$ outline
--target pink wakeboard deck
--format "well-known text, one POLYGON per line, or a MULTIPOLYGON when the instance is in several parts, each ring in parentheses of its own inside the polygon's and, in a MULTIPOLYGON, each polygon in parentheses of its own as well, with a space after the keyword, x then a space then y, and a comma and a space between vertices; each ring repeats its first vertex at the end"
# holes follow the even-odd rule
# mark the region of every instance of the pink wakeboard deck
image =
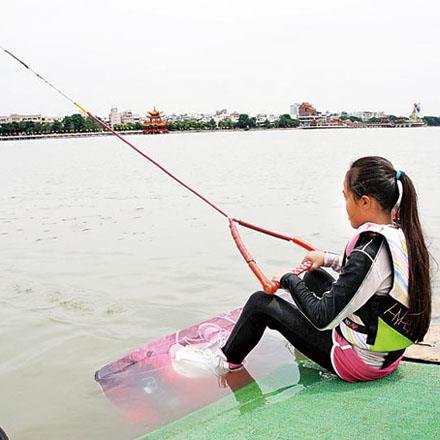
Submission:
POLYGON ((180 418, 240 389, 240 388, 264 377, 282 366, 288 366, 292 371, 289 385, 298 383, 299 378, 298 367, 296 363, 292 348, 277 332, 267 331, 262 340, 248 357, 244 369, 217 378, 212 372, 194 365, 178 363, 172 355, 177 346, 192 344, 195 348, 209 348, 214 350, 223 345, 243 309, 239 308, 154 341, 101 368, 94 374, 108 399, 122 411, 130 423, 138 424, 151 431, 180 418))

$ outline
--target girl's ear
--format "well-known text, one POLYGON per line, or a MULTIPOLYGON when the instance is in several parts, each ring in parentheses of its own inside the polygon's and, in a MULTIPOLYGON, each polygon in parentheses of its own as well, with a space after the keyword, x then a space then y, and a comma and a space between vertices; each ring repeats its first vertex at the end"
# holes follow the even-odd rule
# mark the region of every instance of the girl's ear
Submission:
POLYGON ((368 209, 370 208, 372 204, 372 200, 369 196, 365 195, 363 195, 359 200, 359 202, 360 206, 364 209, 368 209))

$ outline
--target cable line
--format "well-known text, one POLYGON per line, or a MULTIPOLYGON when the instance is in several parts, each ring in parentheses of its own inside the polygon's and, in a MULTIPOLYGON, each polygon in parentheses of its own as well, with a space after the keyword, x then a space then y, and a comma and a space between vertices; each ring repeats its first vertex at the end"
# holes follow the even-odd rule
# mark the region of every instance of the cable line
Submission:
POLYGON ((210 206, 228 220, 232 236, 241 254, 244 258, 255 275, 259 280, 264 290, 268 293, 272 294, 278 289, 279 284, 268 280, 245 247, 234 222, 242 226, 273 237, 287 241, 290 241, 308 251, 315 249, 311 245, 300 239, 295 237, 290 237, 252 224, 229 216, 228 214, 207 198, 177 177, 158 162, 142 151, 135 146, 92 113, 51 83, 27 64, 10 51, 0 46, 1 51, 2 50, 25 68, 31 72, 38 78, 75 106, 82 112, 86 114, 96 122, 115 136, 179 184, 191 192, 197 197, 210 206))

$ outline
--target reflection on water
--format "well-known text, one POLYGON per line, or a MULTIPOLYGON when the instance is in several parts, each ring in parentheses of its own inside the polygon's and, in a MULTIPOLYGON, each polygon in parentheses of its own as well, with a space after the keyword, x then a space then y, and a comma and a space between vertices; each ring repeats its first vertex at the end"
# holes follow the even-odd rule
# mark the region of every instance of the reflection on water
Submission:
MULTIPOLYGON (((274 369, 270 374, 257 380, 245 369, 232 373, 220 378, 218 386, 213 383, 205 387, 205 393, 210 394, 217 389, 225 388, 231 393, 218 401, 204 407, 201 412, 195 412, 173 425, 167 425, 164 431, 160 429, 141 437, 142 439, 181 438, 190 438, 188 430, 205 422, 210 422, 212 418, 221 419, 221 426, 239 426, 239 419, 244 416, 259 417, 264 417, 264 407, 270 407, 279 408, 283 402, 294 399, 293 407, 302 408, 301 400, 302 392, 310 390, 315 386, 333 380, 337 380, 335 375, 322 371, 317 365, 307 361, 297 360, 274 369)), ((236 438, 243 436, 235 433, 236 438)))
POLYGON ((326 379, 335 379, 335 376, 324 372, 316 365, 304 365, 303 361, 296 361, 297 374, 292 374, 293 370, 292 365, 285 365, 276 370, 269 376, 261 380, 260 383, 253 378, 247 370, 227 375, 223 380, 233 393, 237 405, 230 410, 237 411, 241 415, 255 410, 265 405, 288 399, 308 387, 316 384, 326 379), (263 392, 263 388, 268 390, 263 392))
MULTIPOLYGON (((70 435, 79 438, 133 438, 146 430, 129 424, 105 398, 93 378, 93 371, 147 342, 243 304, 258 285, 235 250, 226 221, 113 138, 93 138, 1 143, 0 148, 0 350, 1 424, 12 437, 56 439, 70 435)), ((431 195, 437 194, 440 172, 439 129, 370 130, 278 131, 192 134, 132 137, 134 143, 232 215, 273 230, 296 235, 322 248, 341 252, 352 232, 346 220, 341 193, 341 180, 351 160, 365 154, 382 154, 414 178, 419 193, 422 218, 433 255, 439 260, 440 212, 431 195)), ((241 230, 244 241, 267 274, 294 267, 304 254, 301 250, 251 231, 241 230)), ((434 278, 435 306, 434 319, 439 319, 439 278, 434 278)))

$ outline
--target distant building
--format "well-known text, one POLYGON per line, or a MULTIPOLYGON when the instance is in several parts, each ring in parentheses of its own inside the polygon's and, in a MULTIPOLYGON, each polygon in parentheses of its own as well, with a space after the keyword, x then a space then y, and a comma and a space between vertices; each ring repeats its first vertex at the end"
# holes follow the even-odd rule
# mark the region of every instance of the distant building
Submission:
POLYGON ((360 111, 356 112, 353 112, 348 114, 348 116, 352 116, 360 118, 363 121, 367 121, 373 118, 381 119, 385 116, 384 112, 361 111, 360 111))
POLYGON ((240 114, 236 111, 234 111, 234 112, 230 114, 230 120, 233 122, 238 122, 240 114))
MULTIPOLYGON (((23 115, 15 114, 11 114, 8 118, 6 122, 6 123, 19 122, 28 122, 28 121, 32 122, 41 123, 43 122, 43 118, 41 114, 23 115)), ((3 117, 1 118, 5 118, 7 117, 3 117)))
POLYGON ((420 103, 416 103, 414 104, 413 105, 413 109, 411 114, 410 115, 409 119, 412 121, 420 121, 421 119, 421 105, 420 103))
POLYGON ((298 117, 297 119, 304 125, 313 125, 317 123, 315 122, 323 118, 322 117, 321 115, 316 109, 313 105, 307 102, 303 102, 299 107, 298 110, 298 117))
POLYGON ((299 106, 298 111, 298 115, 300 118, 302 117, 317 116, 318 113, 316 109, 311 104, 307 102, 304 102, 299 106))
POLYGON ((139 114, 134 114, 129 110, 130 111, 126 111, 122 112, 121 117, 121 122, 122 124, 126 124, 130 123, 133 124, 137 123, 141 121, 141 118, 139 114))
POLYGON ((146 134, 159 134, 163 133, 164 134, 168 133, 167 121, 163 119, 163 113, 159 111, 155 108, 147 114, 148 121, 145 121, 143 125, 144 126, 143 133, 146 134))
POLYGON ((109 116, 109 121, 111 128, 114 128, 115 125, 118 125, 122 123, 122 116, 120 112, 119 114, 117 107, 112 107, 109 116))
POLYGON ((62 121, 64 117, 62 116, 43 116, 42 121, 42 123, 48 123, 46 124, 52 123, 56 121, 62 121))
POLYGON ((190 117, 192 120, 201 121, 202 121, 205 116, 204 114, 200 113, 193 113, 195 114, 191 114, 190 117))
POLYGON ((163 118, 169 122, 178 122, 179 120, 179 116, 173 113, 173 114, 163 116, 165 117, 163 118))
POLYGON ((401 116, 396 119, 395 123, 395 127, 423 127, 427 125, 421 116, 421 108, 420 103, 413 104, 413 108, 409 118, 401 116))
POLYGON ((45 124, 53 123, 56 120, 62 121, 63 116, 43 116, 40 114, 30 115, 26 115, 12 114, 8 116, 0 116, 0 124, 3 124, 15 122, 31 122, 45 124))
POLYGON ((264 124, 268 119, 266 114, 265 114, 259 113, 261 114, 257 114, 255 118, 256 118, 256 124, 260 126, 264 124))
POLYGON ((213 120, 215 121, 214 117, 215 115, 209 113, 207 114, 202 114, 200 119, 199 120, 203 122, 211 122, 209 121, 213 120))
POLYGON ((213 115, 213 118, 216 123, 220 123, 218 122, 223 121, 230 119, 230 118, 227 112, 227 109, 216 110, 214 117, 213 115))
POLYGON ((290 105, 290 109, 289 113, 292 118, 297 119, 298 119, 299 115, 299 109, 301 104, 297 103, 290 105))

